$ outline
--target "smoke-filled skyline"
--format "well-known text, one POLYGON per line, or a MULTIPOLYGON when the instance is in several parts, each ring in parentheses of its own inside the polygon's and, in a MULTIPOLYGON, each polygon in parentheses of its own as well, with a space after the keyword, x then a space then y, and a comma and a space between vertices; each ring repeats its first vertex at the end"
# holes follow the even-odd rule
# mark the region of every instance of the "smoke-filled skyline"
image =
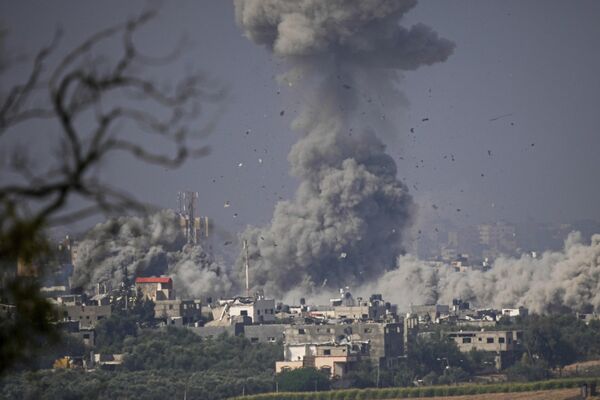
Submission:
MULTIPOLYGON (((403 246, 402 230, 415 215, 449 219, 464 224, 501 220, 519 221, 570 222, 578 218, 598 219, 599 186, 591 184, 599 167, 594 151, 598 146, 598 54, 589 51, 598 32, 599 4, 593 1, 497 2, 407 2, 365 1, 352 8, 335 11, 340 1, 243 2, 245 10, 237 10, 243 29, 257 45, 239 34, 232 3, 220 1, 166 3, 157 23, 135 38, 147 50, 172 47, 165 33, 186 29, 197 45, 184 56, 186 65, 208 70, 215 79, 231 85, 234 98, 214 135, 206 140, 213 146, 213 154, 176 170, 133 166, 121 158, 106 166, 105 173, 119 186, 162 207, 173 206, 178 189, 200 190, 200 211, 223 224, 230 233, 246 231, 255 255, 262 251, 263 265, 251 259, 252 275, 273 295, 296 282, 305 287, 335 286, 345 280, 350 285, 383 276, 394 282, 421 262, 408 255, 400 257, 402 269, 391 271, 403 246), (439 48, 428 46, 441 40, 421 21, 457 43, 456 51, 445 62, 436 64, 439 48), (400 206, 389 213, 367 207, 365 212, 342 213, 360 203, 377 204, 380 198, 400 206), (306 200, 324 189, 343 200, 337 209, 306 200), (397 90, 398 70, 412 70, 422 63, 434 65, 404 74, 405 100, 397 90), (325 215, 346 218, 331 230, 322 230, 325 215), (364 217, 383 220, 380 230, 365 230, 364 217), (394 242, 375 255, 373 267, 362 254, 363 246, 372 254, 390 241, 394 242), (358 197, 339 182, 371 188, 358 197), (402 119, 397 142, 393 130, 395 119, 402 119), (289 154, 289 148, 299 133, 302 139, 289 154), (312 245, 311 224, 320 232, 312 245), (327 266, 323 273, 315 259, 322 259, 327 266), (277 274, 270 276, 273 264, 281 264, 277 274), (296 134, 286 127, 293 118, 296 134), (412 64, 414 50, 423 56, 412 64), (371 235, 373 242, 364 241, 363 231, 371 235), (298 3, 303 5, 303 12, 293 12, 298 3), (388 51, 396 44, 404 51, 388 51), (331 143, 341 151, 330 153, 331 143), (287 176, 290 162, 294 178, 287 176), (358 40, 357 32, 370 34, 358 40), (285 70, 278 80, 272 76, 285 70), (327 134, 306 134, 326 130, 327 134)), ((173 273, 176 269, 191 293, 218 292, 238 294, 240 265, 216 261, 221 254, 212 256, 207 270, 202 262, 206 249, 183 251, 178 238, 140 240, 128 248, 125 238, 114 242, 125 249, 108 248, 105 253, 89 251, 101 267, 79 272, 93 278, 123 266, 134 271, 173 273), (217 271, 215 264, 226 273, 204 277, 203 271, 217 271)), ((6 49, 22 49, 33 55, 60 22, 66 30, 64 49, 74 40, 137 13, 144 3, 21 3, 1 6, 8 31, 6 49)), ((465 296, 497 302, 481 289, 501 280, 496 274, 465 276, 458 274, 450 281, 465 296)), ((580 280, 574 275, 563 275, 562 286, 549 286, 565 293, 585 291, 592 280, 580 280)), ((525 257, 505 263, 507 268, 514 265, 539 265, 525 257)), ((582 275, 594 271, 592 261, 580 264, 582 275)), ((426 281, 430 270, 413 268, 426 281)), ((542 287, 532 287, 531 293, 544 294, 542 287)), ((32 140, 43 155, 48 150, 32 140)), ((548 295, 540 304, 556 302, 548 295)), ((586 294, 580 302, 592 302, 586 294)), ((173 71, 164 71, 165 81, 173 71)), ((424 292, 414 290, 415 299, 424 292)))
POLYGON ((97 225, 87 233, 83 240, 78 243, 77 248, 78 253, 72 283, 72 287, 80 287, 92 293, 96 283, 109 284, 113 288, 118 288, 126 279, 131 283, 139 276, 153 276, 168 275, 174 277, 176 293, 184 297, 199 297, 219 295, 230 292, 232 285, 227 268, 223 260, 217 258, 208 250, 199 245, 188 245, 179 224, 179 218, 173 211, 165 210, 143 217, 126 217, 114 218, 97 225))
MULTIPOLYGON (((304 109, 293 122, 293 127, 301 136, 288 155, 292 174, 301 181, 293 199, 277 203, 270 225, 262 228, 250 227, 241 235, 249 244, 250 271, 253 277, 253 284, 278 294, 299 286, 309 291, 323 287, 335 287, 360 284, 375 278, 393 266, 393 260, 403 252, 404 236, 413 219, 415 206, 406 186, 398 180, 396 163, 385 151, 385 147, 371 127, 359 118, 362 100, 356 93, 367 94, 372 87, 393 86, 392 72, 412 69, 446 60, 455 46, 421 23, 407 29, 399 24, 403 15, 416 5, 416 1, 321 1, 251 0, 235 2, 237 22, 249 39, 266 47, 289 67, 281 80, 308 93, 309 102, 300 106, 304 109)), ((244 262, 243 255, 238 259, 238 266, 244 262)))

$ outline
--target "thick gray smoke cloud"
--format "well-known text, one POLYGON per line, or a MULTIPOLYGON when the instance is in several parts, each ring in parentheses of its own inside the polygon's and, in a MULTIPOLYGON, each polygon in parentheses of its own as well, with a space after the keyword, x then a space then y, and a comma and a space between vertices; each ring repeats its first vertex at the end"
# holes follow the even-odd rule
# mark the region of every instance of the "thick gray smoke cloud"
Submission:
POLYGON ((435 268, 411 256, 401 256, 398 260, 398 268, 383 275, 378 282, 359 289, 361 293, 382 293, 386 299, 398 303, 401 309, 408 311, 410 304, 451 304, 452 299, 460 298, 481 307, 514 307, 523 306, 536 313, 544 313, 566 307, 578 311, 600 310, 600 235, 592 236, 590 244, 583 244, 580 233, 572 233, 565 241, 564 250, 560 252, 545 251, 539 258, 533 258, 525 254, 519 258, 498 258, 489 271, 452 272, 449 267, 435 268))
MULTIPOLYGON (((237 22, 250 40, 266 47, 289 63, 291 69, 284 78, 291 86, 301 81, 303 90, 316 87, 305 109, 294 122, 294 127, 304 135, 293 147, 289 155, 293 175, 302 180, 293 200, 278 202, 270 226, 261 228, 249 227, 241 237, 248 241, 252 284, 276 295, 299 286, 309 291, 315 288, 352 285, 376 278, 394 266, 394 259, 403 252, 403 235, 406 227, 410 225, 415 208, 407 189, 396 177, 396 166, 392 158, 385 154, 385 147, 372 130, 367 129, 357 116, 361 98, 357 93, 366 93, 369 89, 393 85, 394 75, 401 70, 409 70, 443 61, 451 54, 454 46, 424 25, 416 25, 409 29, 400 26, 399 21, 417 2, 412 0, 235 0, 237 22)), ((238 271, 243 263, 243 254, 238 261, 238 271)))
POLYGON ((110 283, 114 289, 122 282, 126 274, 130 281, 139 276, 154 276, 167 275, 173 277, 178 295, 195 297, 227 293, 231 288, 231 283, 221 262, 217 261, 200 246, 186 245, 176 214, 171 211, 162 211, 147 217, 123 217, 111 219, 94 227, 78 245, 78 252, 73 279, 73 286, 91 290, 95 283, 110 283))

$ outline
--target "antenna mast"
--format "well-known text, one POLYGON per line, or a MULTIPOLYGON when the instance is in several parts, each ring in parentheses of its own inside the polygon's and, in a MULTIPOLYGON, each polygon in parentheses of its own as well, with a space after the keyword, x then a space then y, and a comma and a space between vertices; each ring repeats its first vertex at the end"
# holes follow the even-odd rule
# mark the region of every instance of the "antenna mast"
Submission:
POLYGON ((250 298, 249 287, 249 262, 248 249, 248 245, 246 239, 245 241, 244 239, 243 244, 245 251, 245 276, 246 292, 246 296, 250 298))

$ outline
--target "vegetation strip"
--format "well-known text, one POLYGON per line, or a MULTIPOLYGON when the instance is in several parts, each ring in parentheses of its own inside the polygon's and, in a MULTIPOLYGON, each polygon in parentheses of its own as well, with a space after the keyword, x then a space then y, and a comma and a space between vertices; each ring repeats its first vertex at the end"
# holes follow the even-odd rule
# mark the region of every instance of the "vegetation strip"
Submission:
POLYGON ((265 400, 269 399, 288 400, 302 400, 306 399, 325 400, 351 400, 374 399, 421 398, 440 396, 449 396, 470 395, 494 393, 522 392, 571 388, 577 387, 585 383, 600 383, 600 378, 582 378, 560 379, 523 383, 472 385, 446 386, 437 386, 406 388, 360 389, 355 389, 320 392, 282 393, 271 393, 233 398, 236 400, 265 400))

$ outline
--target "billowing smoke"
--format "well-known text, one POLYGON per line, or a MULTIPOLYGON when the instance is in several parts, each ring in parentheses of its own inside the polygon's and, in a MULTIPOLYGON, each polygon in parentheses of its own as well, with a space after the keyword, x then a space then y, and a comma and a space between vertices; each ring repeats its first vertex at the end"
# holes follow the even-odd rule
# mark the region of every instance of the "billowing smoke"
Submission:
MULTIPOLYGON (((441 38, 428 27, 420 24, 408 29, 399 25, 400 18, 417 3, 410 0, 235 0, 236 18, 246 36, 257 44, 262 45, 290 64, 290 69, 282 80, 311 93, 304 110, 292 125, 304 136, 293 146, 288 158, 292 172, 301 182, 294 199, 277 203, 270 226, 261 228, 250 227, 241 235, 248 243, 252 284, 276 295, 299 286, 309 291, 315 288, 352 285, 376 278, 394 266, 395 258, 403 252, 404 231, 411 223, 415 207, 405 185, 398 180, 395 162, 386 154, 384 145, 372 130, 365 127, 358 110, 371 89, 393 87, 396 73, 445 60, 453 51, 453 43, 441 38)), ((238 261, 238 268, 243 264, 243 254, 238 261)))
POLYGON ((182 231, 179 226, 177 215, 171 211, 162 211, 146 217, 123 217, 111 219, 94 227, 79 244, 77 248, 78 252, 73 279, 73 286, 91 290, 95 283, 109 283, 116 289, 126 278, 131 282, 136 276, 154 276, 167 275, 173 277, 178 295, 195 297, 227 293, 231 288, 231 283, 222 262, 218 261, 199 245, 187 245, 182 231))
POLYGON ((402 256, 398 258, 398 268, 383 275, 378 282, 359 289, 361 293, 382 293, 386 299, 399 303, 400 309, 408 311, 410 304, 451 304, 452 299, 459 298, 481 307, 514 307, 523 306, 536 313, 545 313, 565 307, 577 311, 600 311, 600 235, 592 236, 590 245, 583 243, 580 233, 571 233, 566 240, 563 251, 558 252, 546 251, 537 259, 525 254, 519 258, 500 258, 495 261, 490 270, 485 272, 470 270, 466 272, 453 272, 448 266, 433 267, 411 256, 402 256))

